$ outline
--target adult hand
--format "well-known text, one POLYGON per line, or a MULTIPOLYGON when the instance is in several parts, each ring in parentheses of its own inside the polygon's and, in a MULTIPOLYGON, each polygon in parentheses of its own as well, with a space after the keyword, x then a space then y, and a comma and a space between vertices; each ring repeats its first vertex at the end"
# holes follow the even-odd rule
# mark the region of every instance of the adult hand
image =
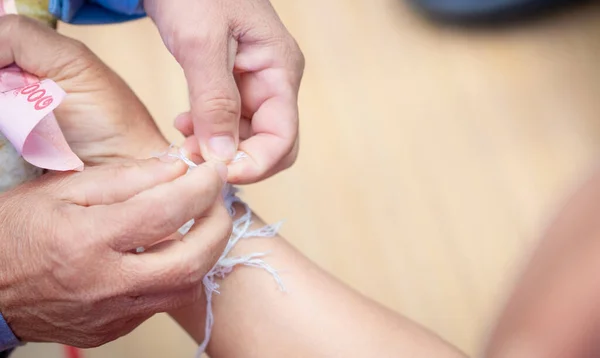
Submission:
POLYGON ((99 59, 82 43, 64 36, 34 20, 13 15, 0 17, 0 67, 15 63, 24 70, 41 78, 50 78, 59 84, 67 94, 66 98, 55 111, 56 117, 67 140, 74 152, 88 165, 100 164, 134 158, 149 158, 153 153, 165 151, 168 145, 155 124, 147 110, 123 80, 99 59))
POLYGON ((191 112, 177 117, 176 125, 188 139, 185 146, 189 152, 201 154, 203 158, 228 162, 234 158, 237 149, 248 156, 229 165, 229 181, 236 184, 256 182, 289 167, 296 159, 298 148, 298 93, 304 66, 304 59, 299 47, 281 22, 268 0, 175 0, 169 1, 145 0, 144 5, 148 14, 154 20, 167 47, 181 65, 188 81, 191 105, 191 112))
POLYGON ((202 296, 202 278, 219 257, 230 234, 231 220, 219 197, 226 173, 224 164, 203 164, 184 175, 188 167, 180 161, 172 162, 150 159, 91 167, 80 173, 52 173, 0 195, 0 311, 17 337, 24 341, 40 341, 57 342, 79 347, 98 346, 126 334, 153 314, 188 305, 202 296), (196 218, 196 224, 182 240, 166 240, 190 218, 196 218), (137 247, 150 248, 141 254, 134 253, 137 247))

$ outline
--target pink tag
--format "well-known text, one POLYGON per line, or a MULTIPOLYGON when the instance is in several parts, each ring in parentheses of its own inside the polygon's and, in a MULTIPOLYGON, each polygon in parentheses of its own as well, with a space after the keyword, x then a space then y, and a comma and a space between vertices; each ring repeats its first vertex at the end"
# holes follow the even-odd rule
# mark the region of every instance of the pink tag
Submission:
POLYGON ((71 150, 52 112, 62 101, 66 94, 56 83, 48 79, 39 82, 36 78, 23 72, 17 66, 11 66, 0 70, 0 130, 27 162, 38 167, 58 171, 83 170, 83 163, 71 150))

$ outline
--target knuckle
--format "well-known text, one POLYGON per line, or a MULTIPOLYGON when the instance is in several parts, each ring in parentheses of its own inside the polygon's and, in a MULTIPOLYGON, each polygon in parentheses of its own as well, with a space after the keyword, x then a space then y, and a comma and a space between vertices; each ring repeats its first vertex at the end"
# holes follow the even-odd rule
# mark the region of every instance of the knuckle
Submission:
POLYGON ((294 160, 297 155, 299 147, 299 141, 297 127, 293 127, 295 128, 291 129, 283 141, 282 150, 282 154, 283 154, 281 159, 293 158, 294 160))
POLYGON ((184 281, 183 283, 185 287, 194 288, 201 284, 203 279, 212 266, 213 267, 221 255, 230 236, 232 228, 231 219, 224 207, 213 214, 218 217, 210 237, 205 238, 205 244, 200 248, 201 252, 191 252, 186 255, 185 259, 181 260, 180 272, 184 274, 184 281))
POLYGON ((74 55, 78 55, 82 57, 87 60, 91 60, 90 59, 92 55, 92 52, 88 47, 87 45, 80 41, 75 39, 69 38, 68 41, 68 45, 70 49, 74 55))
MULTIPOLYGON (((134 307, 139 305, 140 300, 139 296, 145 292, 146 286, 138 284, 141 282, 143 283, 150 279, 155 279, 155 273, 163 274, 161 270, 157 270, 153 267, 149 267, 143 260, 137 259, 132 259, 128 260, 122 260, 119 265, 118 272, 115 276, 122 282, 121 287, 116 291, 130 296, 129 302, 123 304, 128 307, 134 307)), ((156 274, 156 279, 160 278, 160 275, 156 274)))
POLYGON ((131 249, 138 245, 138 243, 134 242, 139 235, 139 231, 143 228, 148 228, 142 232, 154 232, 160 225, 154 218, 156 213, 153 207, 149 207, 149 211, 151 211, 151 216, 147 217, 151 220, 146 221, 140 216, 123 215, 119 220, 119 222, 114 224, 116 230, 111 241, 114 243, 115 249, 121 250, 126 249, 131 249))
POLYGON ((294 163, 298 159, 300 146, 300 138, 297 136, 291 149, 290 153, 288 154, 288 158, 287 158, 290 165, 294 163))
POLYGON ((64 74, 67 76, 73 76, 85 72, 92 74, 98 75, 98 77, 103 78, 105 68, 98 58, 96 56, 88 47, 88 46, 81 41, 69 38, 64 38, 64 46, 59 49, 63 58, 69 60, 69 70, 64 74))
POLYGON ((142 163, 144 162, 137 160, 127 160, 129 161, 124 161, 117 164, 111 167, 112 172, 117 176, 129 171, 135 171, 142 170, 143 167, 142 163))
POLYGON ((186 266, 186 278, 184 283, 186 287, 193 287, 201 284, 204 277, 208 270, 205 262, 200 259, 196 257, 190 257, 186 266))
POLYGON ((177 285, 180 289, 189 289, 197 285, 201 284, 203 278, 207 271, 201 257, 197 256, 190 252, 182 256, 177 265, 173 266, 170 273, 169 272, 168 277, 175 277, 177 285))
POLYGON ((187 54, 193 53, 197 53, 204 50, 214 41, 210 31, 201 28, 199 31, 190 31, 189 27, 181 26, 174 26, 165 38, 166 47, 170 49, 174 56, 176 58, 181 62, 186 61, 187 54))
POLYGON ((222 187, 222 181, 218 173, 213 169, 204 165, 197 168, 195 168, 193 172, 194 176, 189 178, 190 181, 200 177, 202 179, 194 181, 194 186, 189 189, 189 195, 185 197, 185 200, 172 205, 188 205, 187 212, 194 217, 204 216, 204 214, 212 205, 220 194, 222 187))
POLYGON ((29 18, 25 16, 14 14, 8 14, 3 16, 1 21, 5 22, 7 31, 8 30, 10 34, 14 31, 30 31, 32 27, 38 25, 39 30, 45 30, 45 28, 39 25, 37 21, 29 18))
POLYGON ((8 31, 9 33, 12 31, 18 31, 24 24, 28 22, 26 18, 19 16, 15 14, 8 14, 0 17, 0 26, 2 29, 2 31, 8 31))
POLYGON ((201 96, 200 97, 200 115, 207 116, 211 123, 216 125, 229 124, 239 119, 241 110, 241 106, 238 93, 234 91, 235 95, 225 90, 214 90, 201 96))
POLYGON ((137 227, 131 224, 133 223, 124 221, 123 219, 123 223, 118 226, 119 228, 111 240, 112 244, 112 248, 119 251, 124 250, 130 249, 134 246, 136 246, 133 240, 134 228, 137 227))
POLYGON ((283 164, 282 169, 283 170, 290 168, 297 160, 299 154, 299 150, 295 146, 290 153, 286 157, 283 161, 282 164, 283 164))
POLYGON ((292 43, 290 51, 291 55, 293 59, 294 67, 300 74, 302 74, 305 68, 306 64, 306 58, 299 45, 295 39, 292 39, 292 43))
POLYGON ((130 249, 132 245, 135 245, 134 241, 137 234, 140 229, 148 225, 142 218, 136 215, 128 215, 125 208, 123 208, 122 212, 117 212, 112 214, 107 218, 92 226, 98 228, 99 226, 107 229, 101 233, 97 233, 98 238, 97 241, 101 243, 103 248, 110 248, 111 250, 120 251, 130 249))
POLYGON ((174 209, 173 205, 182 205, 178 202, 173 202, 173 204, 161 203, 152 204, 148 206, 150 212, 147 218, 139 218, 139 224, 135 227, 141 227, 146 226, 150 233, 160 232, 164 230, 165 227, 170 228, 176 228, 181 224, 182 218, 175 214, 180 213, 180 210, 171 210, 174 209))
POLYGON ((124 161, 111 167, 110 168, 107 174, 111 177, 117 179, 117 180, 121 179, 131 181, 139 181, 147 171, 147 168, 146 171, 142 162, 137 160, 127 160, 129 161, 124 161))
POLYGON ((302 77, 306 64, 306 58, 297 41, 286 31, 280 38, 276 38, 273 40, 274 44, 278 48, 277 52, 286 65, 292 79, 296 82, 302 77))
POLYGON ((146 213, 142 215, 123 215, 115 226, 117 227, 112 239, 114 248, 120 251, 133 249, 140 246, 144 246, 153 240, 156 240, 161 235, 171 230, 174 231, 184 224, 178 214, 182 210, 173 210, 175 204, 165 203, 142 203, 147 208, 146 213))
POLYGON ((202 177, 202 181, 195 187, 199 194, 206 196, 216 196, 220 191, 222 185, 222 181, 217 171, 213 168, 207 165, 202 165, 196 169, 202 177))
POLYGON ((9 38, 14 38, 15 34, 27 34, 31 32, 32 25, 35 25, 35 20, 30 19, 24 16, 13 14, 3 15, 0 19, 0 32, 4 38, 3 40, 7 42, 6 46, 9 47, 8 43, 10 43, 9 38))

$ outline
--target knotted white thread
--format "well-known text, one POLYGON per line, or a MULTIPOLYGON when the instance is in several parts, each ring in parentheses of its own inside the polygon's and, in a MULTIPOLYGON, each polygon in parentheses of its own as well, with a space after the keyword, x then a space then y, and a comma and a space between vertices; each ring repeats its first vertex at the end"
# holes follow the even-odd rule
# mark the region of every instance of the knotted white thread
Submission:
MULTIPOLYGON (((225 183, 222 193, 225 205, 231 217, 235 217, 236 211, 233 204, 240 203, 245 213, 233 222, 233 227, 231 235, 223 252, 214 267, 202 279, 207 302, 204 340, 199 346, 196 357, 200 358, 205 351, 210 340, 214 321, 212 306, 213 293, 220 294, 219 290, 220 286, 216 281, 224 278, 237 266, 244 266, 260 268, 272 275, 280 290, 286 292, 284 284, 277 270, 262 259, 269 252, 253 253, 248 255, 228 257, 234 246, 242 239, 256 237, 275 237, 283 222, 273 224, 254 230, 250 230, 252 223, 252 212, 249 206, 236 196, 238 190, 230 184, 225 183)), ((168 151, 159 156, 166 156, 180 159, 188 165, 189 170, 197 166, 194 162, 188 159, 181 149, 175 152, 171 150, 175 147, 171 145, 168 151)), ((194 223, 193 218, 180 228, 179 232, 184 236, 190 230, 194 223)), ((239 152, 234 161, 248 157, 245 153, 239 152)))

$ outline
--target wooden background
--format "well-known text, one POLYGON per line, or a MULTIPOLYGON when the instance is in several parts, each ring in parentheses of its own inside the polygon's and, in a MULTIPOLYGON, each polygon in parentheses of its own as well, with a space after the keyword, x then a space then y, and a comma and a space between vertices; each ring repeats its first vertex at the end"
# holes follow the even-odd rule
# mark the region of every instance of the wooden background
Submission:
MULTIPOLYGON (((271 180, 245 188, 244 198, 268 221, 287 220, 282 233, 310 257, 347 283, 429 327, 470 354, 475 352, 524 252, 528 249, 559 201, 593 162, 600 139, 600 5, 589 4, 523 24, 489 29, 462 29, 436 25, 420 17, 399 0, 274 0, 274 5, 306 54, 307 68, 300 99, 302 147, 296 166, 271 180)), ((171 139, 179 139, 171 124, 175 115, 188 108, 185 80, 177 64, 165 50, 151 21, 144 20, 120 25, 95 27, 60 26, 62 32, 85 42, 129 82, 171 139)), ((127 337, 101 348, 86 352, 87 357, 192 357, 196 346, 168 317, 156 316, 127 337)), ((29 345, 14 357, 59 357, 59 349, 52 345, 29 345)))

